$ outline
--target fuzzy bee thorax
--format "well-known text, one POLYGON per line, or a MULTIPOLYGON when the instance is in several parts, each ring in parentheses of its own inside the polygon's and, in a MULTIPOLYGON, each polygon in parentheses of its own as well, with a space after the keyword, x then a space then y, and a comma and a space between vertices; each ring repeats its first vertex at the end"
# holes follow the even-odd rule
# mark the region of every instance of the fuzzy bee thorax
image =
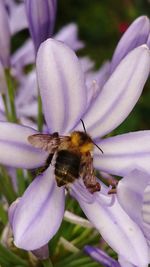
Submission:
POLYGON ((70 138, 71 136, 71 141, 72 145, 78 148, 81 153, 84 153, 89 152, 93 150, 93 143, 91 137, 86 133, 78 131, 74 131, 73 133, 72 131, 70 138))

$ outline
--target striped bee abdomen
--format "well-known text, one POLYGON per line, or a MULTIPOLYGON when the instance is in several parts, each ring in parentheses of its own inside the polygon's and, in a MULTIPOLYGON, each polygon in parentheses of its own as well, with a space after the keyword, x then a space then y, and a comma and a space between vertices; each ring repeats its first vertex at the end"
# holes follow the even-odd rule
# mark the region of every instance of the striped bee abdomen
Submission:
POLYGON ((59 150, 57 154, 55 166, 55 173, 57 184, 59 187, 67 184, 70 183, 75 182, 73 181, 79 177, 80 163, 81 160, 80 155, 68 150, 59 150))

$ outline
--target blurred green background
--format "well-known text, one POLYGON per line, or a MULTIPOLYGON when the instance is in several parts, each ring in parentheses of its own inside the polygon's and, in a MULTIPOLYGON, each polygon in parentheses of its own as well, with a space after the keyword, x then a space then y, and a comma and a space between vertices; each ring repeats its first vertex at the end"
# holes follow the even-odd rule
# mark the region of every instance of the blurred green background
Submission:
MULTIPOLYGON (((111 58, 116 45, 124 32, 134 19, 141 15, 150 15, 150 1, 142 0, 134 0, 136 1, 128 0, 117 1, 109 0, 58 0, 58 5, 56 25, 55 29, 56 31, 64 25, 70 22, 76 22, 79 28, 79 35, 81 40, 85 41, 86 47, 77 54, 82 55, 89 55, 95 62, 97 68, 106 60, 111 58)), ((140 99, 138 103, 128 118, 119 128, 115 130, 115 134, 130 131, 150 128, 150 83, 147 82, 146 86, 140 99)))

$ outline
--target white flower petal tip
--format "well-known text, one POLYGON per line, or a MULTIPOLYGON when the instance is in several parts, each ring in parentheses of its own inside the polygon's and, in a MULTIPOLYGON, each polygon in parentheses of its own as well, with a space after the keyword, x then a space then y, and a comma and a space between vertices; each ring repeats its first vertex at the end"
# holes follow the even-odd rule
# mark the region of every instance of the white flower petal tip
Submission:
POLYGON ((75 126, 82 116, 82 115, 85 110, 87 102, 86 90, 84 80, 84 75, 82 71, 80 63, 77 57, 73 51, 69 47, 63 43, 52 39, 49 39, 43 42, 38 51, 37 58, 37 67, 38 81, 42 99, 43 105, 43 109, 45 116, 46 121, 50 132, 57 131, 62 134, 67 133, 75 126))
POLYGON ((29 186, 20 200, 15 210, 13 217, 12 225, 12 229, 14 234, 14 242, 17 247, 27 250, 35 250, 47 244, 50 239, 54 236, 60 226, 64 213, 65 199, 65 195, 64 188, 59 188, 56 183, 54 175, 54 169, 50 166, 44 173, 36 178, 29 186))

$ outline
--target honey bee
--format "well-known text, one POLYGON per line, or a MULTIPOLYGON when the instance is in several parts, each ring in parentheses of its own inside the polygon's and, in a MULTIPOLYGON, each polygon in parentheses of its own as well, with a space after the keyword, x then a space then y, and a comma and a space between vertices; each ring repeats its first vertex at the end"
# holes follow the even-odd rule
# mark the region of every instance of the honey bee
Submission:
POLYGON ((86 188, 91 193, 93 193, 100 190, 100 185, 97 180, 94 174, 92 153, 94 144, 90 136, 85 132, 77 131, 73 131, 70 136, 61 136, 56 132, 52 134, 35 134, 28 137, 28 142, 34 146, 34 147, 43 149, 49 153, 49 155, 45 164, 42 171, 48 168, 55 154, 55 171, 54 171, 58 187, 65 186, 70 183, 72 183, 77 179, 82 178, 86 188))

